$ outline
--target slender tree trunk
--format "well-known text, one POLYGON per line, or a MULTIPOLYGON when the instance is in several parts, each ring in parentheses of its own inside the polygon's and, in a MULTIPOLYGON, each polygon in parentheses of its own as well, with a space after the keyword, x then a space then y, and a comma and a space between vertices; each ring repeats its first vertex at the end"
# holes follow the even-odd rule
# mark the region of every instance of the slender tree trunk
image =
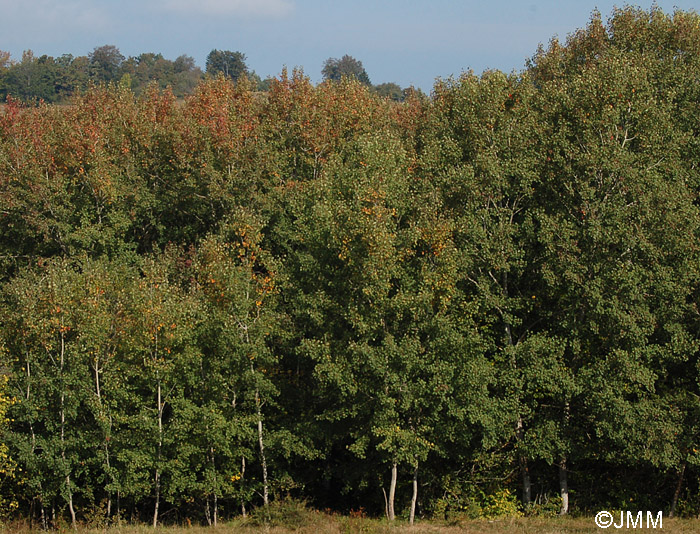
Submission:
POLYGON ((266 458, 264 450, 263 429, 261 410, 261 406, 258 389, 255 394, 257 414, 258 441, 261 460, 263 483, 263 503, 265 508, 267 509, 269 502, 269 497, 268 478, 266 458))
POLYGON ((413 476, 413 490, 411 502, 409 521, 410 525, 414 524, 415 513, 418 493, 418 463, 416 463, 413 476))
POLYGON ((217 492, 217 484, 216 471, 215 454, 214 447, 210 445, 210 457, 213 471, 214 475, 213 503, 213 525, 217 526, 218 505, 217 492))
POLYGON ((63 382, 63 373, 65 361, 65 336, 63 331, 63 325, 61 324, 60 370, 61 382, 60 413, 60 418, 61 422, 60 426, 61 454, 62 463, 65 470, 65 476, 66 490, 68 498, 68 505, 71 518, 71 526, 75 529, 77 525, 76 520, 76 516, 73 504, 70 471, 66 458, 65 435, 65 388, 63 382))
POLYGON ((160 463, 162 444, 162 422, 163 416, 162 393, 160 380, 158 378, 157 387, 158 429, 158 442, 156 458, 155 480, 154 478, 155 486, 155 501, 153 519, 153 528, 157 528, 159 510, 160 490, 160 463))
POLYGON ((43 504, 44 503, 40 501, 40 509, 41 517, 42 529, 44 530, 48 530, 47 518, 46 517, 45 508, 43 504))
POLYGON ((207 521, 208 526, 212 526, 212 523, 210 511, 210 506, 209 497, 207 494, 206 498, 205 511, 205 517, 207 521))
MULTIPOLYGON (((108 498, 107 499, 107 509, 106 513, 108 518, 110 518, 112 513, 112 495, 110 490, 107 493, 108 498)), ((108 444, 105 439, 104 447, 106 458, 106 464, 107 470, 111 473, 110 461, 108 444)), ((111 474, 110 477, 111 479, 111 474)))
MULTIPOLYGON (((560 493, 561 499, 561 506, 559 514, 560 516, 567 515, 569 510, 569 497, 568 476, 567 459, 566 454, 562 454, 560 461, 559 468, 560 493)), ((563 416, 563 430, 566 435, 568 431, 570 416, 570 401, 567 399, 564 405, 563 416)))
POLYGON ((152 524, 155 529, 157 526, 159 510, 160 485, 160 474, 158 468, 156 468, 155 477, 155 501, 153 519, 152 524))
POLYGON ((563 516, 568 514, 569 508, 569 494, 567 472, 566 457, 562 457, 559 464, 559 481, 561 501, 561 506, 560 510, 559 515, 563 516))
MULTIPOLYGON (((95 375, 95 383, 99 412, 99 417, 105 417, 101 395, 100 374, 101 370, 97 360, 96 360, 94 369, 95 375)), ((108 477, 112 483, 113 479, 111 475, 110 458, 108 442, 108 434, 104 435, 103 448, 105 455, 105 465, 108 477)), ((107 508, 106 512, 107 518, 111 517, 112 501, 112 496, 111 491, 106 491, 107 495, 107 508)))
POLYGON ((684 460, 679 471, 677 484, 674 492, 670 509, 669 513, 669 517, 673 518, 675 516, 677 505, 682 489, 685 470, 686 468, 687 460, 684 460))
POLYGON ((395 461, 392 465, 391 474, 391 478, 389 491, 388 508, 388 519, 392 522, 395 518, 395 495, 397 480, 397 464, 395 461))
MULTIPOLYGON (((75 510, 73 504, 72 492, 70 488, 71 483, 71 479, 70 474, 67 474, 65 478, 66 484, 67 489, 68 487, 68 504, 69 510, 71 517, 71 525, 73 529, 76 529, 77 527, 75 510)), ((65 461, 65 454, 63 454, 63 458, 65 461)))
MULTIPOLYGON (((246 463, 245 456, 242 456, 241 463, 241 486, 243 486, 243 482, 245 478, 246 463)), ((245 498, 242 494, 241 499, 241 509, 242 517, 245 518, 247 517, 247 512, 245 502, 245 498)))
POLYGON ((522 481, 522 498, 523 504, 525 508, 529 507, 532 501, 531 492, 531 481, 530 477, 528 464, 527 459, 524 455, 520 455, 520 466, 522 481))
MULTIPOLYGON (((528 508, 532 501, 531 490, 531 481, 529 471, 527 457, 523 454, 518 452, 522 484, 522 500, 524 508, 528 508)), ((519 415, 516 427, 516 439, 518 442, 522 442, 524 432, 523 427, 522 419, 519 415)))

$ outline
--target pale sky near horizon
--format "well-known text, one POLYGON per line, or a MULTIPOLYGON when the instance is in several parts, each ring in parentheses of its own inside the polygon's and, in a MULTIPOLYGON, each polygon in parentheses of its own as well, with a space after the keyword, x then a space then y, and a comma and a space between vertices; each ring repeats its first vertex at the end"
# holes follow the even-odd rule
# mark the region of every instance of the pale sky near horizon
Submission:
MULTIPOLYGON (((284 67, 301 67, 314 82, 320 81, 324 59, 348 54, 362 61, 372 83, 395 82, 403 87, 414 85, 429 93, 436 77, 445 78, 472 69, 479 74, 488 67, 508 72, 521 70, 540 44, 547 44, 554 35, 563 40, 570 33, 586 25, 596 7, 606 20, 614 6, 624 6, 624 2, 582 0, 463 0, 362 0, 342 2, 331 0, 0 0, 0 49, 11 53, 13 59, 20 60, 23 50, 31 49, 37 55, 86 55, 98 46, 115 44, 126 57, 146 52, 161 53, 171 61, 181 54, 191 55, 203 70, 207 54, 213 49, 240 51, 246 55, 248 67, 262 77, 278 75, 284 67)), ((656 4, 667 14, 676 9, 700 11, 700 0, 656 0, 656 4)), ((630 2, 648 10, 653 2, 630 2)))

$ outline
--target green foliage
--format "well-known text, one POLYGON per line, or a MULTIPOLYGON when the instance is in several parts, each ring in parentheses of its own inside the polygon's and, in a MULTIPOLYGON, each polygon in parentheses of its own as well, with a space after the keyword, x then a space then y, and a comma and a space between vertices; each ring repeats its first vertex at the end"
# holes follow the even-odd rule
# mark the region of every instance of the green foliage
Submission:
POLYGON ((696 13, 615 9, 607 24, 595 13, 587 27, 538 51, 522 73, 485 72, 437 82, 431 97, 386 84, 373 89, 356 59, 329 60, 317 87, 299 69, 262 82, 254 73, 248 79, 243 54, 213 51, 206 81, 187 55, 172 62, 153 52, 126 59, 113 47, 99 47, 88 57, 37 58, 28 51, 19 63, 0 53, 0 91, 11 96, 0 114, 0 372, 0 499, 48 529, 75 513, 77 521, 216 521, 253 509, 253 521, 313 529, 317 516, 303 504, 383 515, 383 490, 395 488, 399 517, 409 507, 415 474, 419 516, 497 518, 560 513, 559 479, 569 478, 571 510, 670 506, 678 494, 677 513, 692 513, 700 464, 699 329, 698 91, 700 27, 696 13))
POLYGON ((267 509, 261 507, 254 510, 249 521, 252 525, 269 528, 278 527, 285 527, 294 530, 304 528, 308 528, 321 525, 325 519, 322 514, 309 508, 306 501, 287 498, 273 501, 267 509))
POLYGON ((403 101, 404 97, 405 97, 404 92, 398 84, 394 83, 385 83, 373 86, 373 89, 379 96, 384 97, 397 102, 403 101))
POLYGON ((518 517, 522 515, 519 502, 514 494, 506 488, 497 490, 493 493, 484 496, 483 500, 482 509, 483 517, 488 519, 503 518, 509 518, 518 517))
POLYGON ((473 486, 465 488, 458 485, 450 485, 446 490, 442 497, 435 502, 433 514, 437 517, 444 518, 450 522, 457 522, 465 520, 482 519, 497 519, 514 518, 523 516, 522 508, 517 498, 509 488, 494 489, 490 492, 485 492, 473 486))
POLYGON ((345 78, 353 78, 365 85, 370 86, 371 84, 369 77, 362 64, 362 62, 346 54, 341 59, 333 58, 329 58, 323 63, 322 74, 324 80, 338 82, 345 78))
MULTIPOLYGON (((16 462, 12 458, 9 453, 9 448, 2 437, 0 443, 0 511, 0 519, 4 519, 8 517, 16 511, 18 507, 18 503, 15 496, 12 492, 18 475, 16 462)), ((7 390, 8 377, 4 374, 0 379, 0 436, 4 436, 8 426, 9 420, 6 416, 9 407, 17 401, 8 395, 7 390)))
POLYGON ((236 80, 247 73, 248 69, 245 63, 245 56, 242 52, 222 51, 214 49, 208 55, 206 61, 206 73, 212 76, 220 74, 229 79, 236 80))
POLYGON ((88 56, 89 62, 89 67, 91 74, 97 81, 106 83, 111 82, 117 79, 120 69, 125 58, 116 46, 112 45, 105 45, 100 47, 96 47, 88 56))
POLYGON ((37 58, 31 50, 24 51, 21 62, 12 62, 8 53, 0 52, 0 96, 3 101, 10 97, 29 103, 48 102, 68 103, 71 98, 87 91, 91 85, 114 84, 131 89, 138 95, 146 91, 149 85, 154 83, 163 89, 169 86, 176 96, 181 97, 192 93, 204 76, 190 56, 182 55, 173 61, 166 59, 160 54, 147 53, 126 59, 115 46, 108 45, 96 48, 87 56, 74 57, 68 53, 56 58, 44 55, 37 58))

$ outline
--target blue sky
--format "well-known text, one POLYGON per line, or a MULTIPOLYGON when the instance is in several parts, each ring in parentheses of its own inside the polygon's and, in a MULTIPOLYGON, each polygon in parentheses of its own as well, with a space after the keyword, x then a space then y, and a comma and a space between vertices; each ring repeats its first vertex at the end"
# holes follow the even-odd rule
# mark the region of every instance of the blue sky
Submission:
MULTIPOLYGON (((373 83, 395 82, 403 86, 413 85, 429 92, 436 77, 456 75, 470 68, 479 73, 488 68, 509 71, 521 69, 540 43, 546 44, 554 34, 562 39, 575 29, 585 26, 596 6, 606 19, 618 2, 578 0, 475 0, 372 0, 137 0, 0 0, 0 49, 10 52, 14 59, 20 59, 23 50, 32 49, 35 54, 59 55, 66 53, 85 55, 97 46, 115 44, 126 57, 144 52, 159 52, 171 60, 182 54, 191 55, 203 69, 207 53, 213 49, 240 51, 246 55, 248 66, 262 76, 278 75, 284 65, 290 69, 299 65, 314 81, 320 81, 322 64, 325 59, 349 54, 362 61, 373 83)), ((656 1, 656 5, 671 14, 675 8, 700 10, 700 0, 656 1)), ((651 1, 633 3, 649 10, 651 1)))

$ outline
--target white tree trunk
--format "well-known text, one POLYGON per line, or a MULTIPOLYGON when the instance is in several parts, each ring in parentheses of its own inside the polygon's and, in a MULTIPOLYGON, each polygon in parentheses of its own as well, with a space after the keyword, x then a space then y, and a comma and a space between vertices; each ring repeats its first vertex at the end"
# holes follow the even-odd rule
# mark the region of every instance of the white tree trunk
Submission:
POLYGON ((155 501, 153 519, 153 528, 157 528, 159 510, 160 492, 160 474, 159 467, 162 445, 162 428, 163 410, 161 384, 158 378, 157 388, 158 430, 158 445, 156 459, 156 465, 154 481, 155 489, 155 501))
POLYGON ((263 503, 265 508, 267 509, 269 502, 269 497, 268 478, 266 458, 264 448, 263 431, 263 427, 261 411, 261 405, 258 391, 256 390, 255 396, 257 413, 257 418, 258 440, 261 461, 263 481, 263 503))
MULTIPOLYGON (((68 505, 71 518, 71 524, 74 529, 77 527, 76 520, 76 515, 73 504, 71 483, 70 470, 68 467, 65 451, 65 392, 64 385, 61 383, 60 414, 61 423, 60 427, 61 447, 61 455, 62 461, 65 471, 66 490, 68 498, 68 505)), ((61 324, 60 370, 61 382, 62 380, 65 361, 65 339, 63 329, 63 324, 61 324)))
POLYGON ((559 464, 559 473, 561 504, 559 515, 567 515, 569 510, 569 495, 566 460, 566 457, 562 457, 559 464))
POLYGON ((214 475, 213 505, 213 525, 217 526, 218 507, 217 488, 216 468, 215 457, 215 451, 213 446, 210 446, 210 455, 212 467, 214 475))
MULTIPOLYGON (((245 478, 246 463, 245 456, 242 456, 241 463, 241 486, 245 478)), ((242 494, 241 499, 241 509, 242 517, 245 518, 247 517, 247 512, 245 502, 245 498, 242 494)))
MULTIPOLYGON (((96 393, 100 415, 100 417, 105 417, 101 394, 100 375, 101 369, 97 359, 94 366, 95 376, 95 381, 96 393)), ((111 476, 110 458, 108 442, 108 436, 104 435, 103 447, 105 454, 105 467, 111 482, 113 482, 113 478, 111 476)), ((112 499, 111 491, 107 491, 107 508, 106 512, 107 518, 111 517, 112 499)), ((110 423, 110 429, 111 427, 111 421, 110 423)))
POLYGON ((388 519, 392 522, 395 518, 395 508, 394 504, 395 500, 395 495, 397 480, 397 464, 395 461, 392 465, 391 474, 391 479, 389 491, 388 508, 388 519))
POLYGON ((418 491, 418 477, 417 479, 418 471, 418 463, 416 463, 413 478, 413 490, 411 504, 409 520, 410 525, 413 525, 414 523, 415 514, 417 501, 418 491))

